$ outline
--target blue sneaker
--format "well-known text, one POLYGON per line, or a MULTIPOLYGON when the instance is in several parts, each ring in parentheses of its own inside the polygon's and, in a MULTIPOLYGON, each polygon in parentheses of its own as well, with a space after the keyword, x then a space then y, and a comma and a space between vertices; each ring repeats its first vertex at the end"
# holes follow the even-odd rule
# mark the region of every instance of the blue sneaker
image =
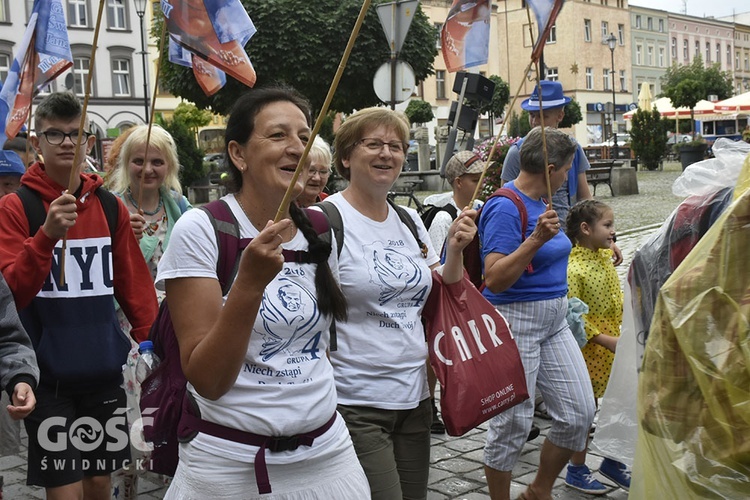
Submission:
POLYGON ((605 494, 611 490, 593 477, 593 474, 585 464, 578 466, 571 464, 569 464, 567 468, 567 472, 565 480, 565 484, 573 488, 586 493, 594 495, 600 495, 605 494))
POLYGON ((606 458, 605 457, 600 466, 599 472, 605 477, 616 483, 619 487, 629 492, 631 477, 631 472, 625 464, 606 458))

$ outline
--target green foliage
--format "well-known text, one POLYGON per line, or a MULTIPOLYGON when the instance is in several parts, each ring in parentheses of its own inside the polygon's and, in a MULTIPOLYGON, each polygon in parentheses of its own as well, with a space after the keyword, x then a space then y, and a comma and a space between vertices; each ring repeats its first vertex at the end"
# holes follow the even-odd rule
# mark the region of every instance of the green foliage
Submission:
POLYGON ((524 109, 519 116, 514 110, 511 114, 508 130, 508 136, 513 137, 524 137, 531 129, 529 121, 529 113, 524 109))
POLYGON ((434 117, 432 106, 425 101, 418 99, 411 99, 405 111, 406 114, 412 124, 423 124, 432 121, 434 117))
POLYGON ((195 105, 183 102, 178 105, 174 112, 174 118, 183 123, 196 135, 199 128, 208 125, 212 119, 211 111, 198 109, 195 105))
POLYGON ((664 156, 667 150, 667 123, 655 108, 650 111, 642 110, 637 110, 633 116, 631 123, 632 127, 630 132, 631 138, 630 144, 633 151, 648 170, 656 170, 661 160, 664 156))
POLYGON ((510 91, 509 86, 500 76, 492 75, 488 79, 495 83, 495 87, 491 101, 483 106, 478 108, 479 114, 490 113, 491 118, 503 116, 504 110, 510 99, 510 91))
MULTIPOLYGON (((242 0, 258 31, 245 47, 257 73, 256 87, 275 82, 283 82, 296 88, 310 100, 316 113, 321 109, 361 7, 359 0, 277 0, 273 1, 242 0)), ((330 109, 346 113, 379 103, 372 84, 375 73, 380 65, 390 59, 390 50, 374 5, 368 11, 331 104, 330 109)), ((249 89, 229 76, 226 86, 212 97, 205 96, 193 77, 191 69, 169 63, 164 50, 160 78, 163 86, 174 94, 195 103, 200 109, 210 108, 216 113, 227 114, 238 97, 249 89)), ((436 29, 418 6, 399 56, 413 67, 417 84, 434 73, 433 62, 437 54, 435 43, 436 29)))
MULTIPOLYGON (((485 175, 483 185, 479 197, 480 200, 484 200, 502 185, 502 180, 501 176, 503 163, 510 147, 520 139, 516 138, 500 139, 492 156, 492 162, 488 168, 485 175)), ((474 147, 474 151, 482 160, 486 162, 496 138, 492 137, 484 140, 474 147)))
POLYGON ((562 120, 557 127, 562 128, 566 128, 571 127, 583 120, 580 104, 573 98, 569 104, 565 106, 564 110, 565 112, 564 116, 562 120))
POLYGON ((690 65, 681 65, 673 64, 661 78, 662 94, 669 98, 675 107, 685 107, 691 109, 691 129, 694 135, 694 116, 693 111, 698 101, 705 99, 712 94, 717 96, 720 101, 733 95, 732 75, 728 72, 722 72, 718 62, 706 68, 701 57, 697 55, 690 65))
POLYGON ((208 167, 202 162, 203 152, 197 147, 195 136, 191 131, 189 126, 176 113, 173 120, 165 120, 162 115, 158 115, 155 121, 171 134, 174 140, 177 149, 180 166, 180 182, 185 189, 200 179, 206 176, 208 172, 208 167))

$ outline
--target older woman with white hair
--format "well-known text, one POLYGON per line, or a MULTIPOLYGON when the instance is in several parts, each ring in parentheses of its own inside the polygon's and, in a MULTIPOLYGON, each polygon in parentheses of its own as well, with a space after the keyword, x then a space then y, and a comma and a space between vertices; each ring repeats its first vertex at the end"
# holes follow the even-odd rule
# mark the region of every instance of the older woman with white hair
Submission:
POLYGON ((332 156, 331 150, 329 145, 325 140, 317 135, 309 152, 309 157, 311 161, 309 168, 307 170, 307 180, 303 192, 297 197, 296 201, 300 207, 308 207, 326 198, 328 195, 323 191, 327 184, 331 172, 332 156))

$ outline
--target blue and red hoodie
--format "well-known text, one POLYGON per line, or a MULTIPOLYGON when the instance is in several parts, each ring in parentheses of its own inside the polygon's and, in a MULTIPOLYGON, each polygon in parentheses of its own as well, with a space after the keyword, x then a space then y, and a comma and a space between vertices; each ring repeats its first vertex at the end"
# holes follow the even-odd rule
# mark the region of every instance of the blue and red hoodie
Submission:
MULTIPOLYGON (((52 240, 40 228, 33 237, 29 235, 29 224, 20 198, 13 193, 0 199, 0 269, 13 293, 19 313, 36 352, 41 373, 40 384, 76 390, 88 390, 94 387, 104 387, 121 381, 122 368, 131 345, 130 341, 120 328, 115 311, 113 297, 117 300, 133 326, 131 334, 137 342, 145 340, 158 309, 152 278, 131 228, 127 208, 118 199, 119 211, 117 226, 113 242, 105 213, 95 190, 102 185, 102 179, 94 174, 81 174, 81 188, 77 198, 77 221, 67 234, 65 265, 65 284, 60 284, 60 265, 63 240, 52 240)), ((66 190, 46 175, 43 164, 35 163, 22 178, 21 183, 40 194, 45 209, 66 190)))

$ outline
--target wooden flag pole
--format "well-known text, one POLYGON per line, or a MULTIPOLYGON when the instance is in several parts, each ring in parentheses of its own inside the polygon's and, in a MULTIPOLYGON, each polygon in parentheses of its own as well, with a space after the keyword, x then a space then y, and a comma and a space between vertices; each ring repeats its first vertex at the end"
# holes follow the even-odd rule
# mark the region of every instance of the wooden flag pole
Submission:
POLYGON ((345 68, 350 54, 364 20, 367 11, 371 3, 371 0, 364 0, 358 17, 333 80, 330 87, 324 103, 319 113, 307 144, 299 161, 289 186, 279 207, 275 217, 274 222, 278 222, 283 216, 286 208, 291 201, 292 192, 304 165, 315 138, 321 127, 341 77, 345 68))
MULTIPOLYGON (((80 175, 79 166, 81 143, 86 122, 88 102, 90 97, 90 92, 95 66, 95 57, 97 48, 102 16, 104 8, 105 0, 99 0, 99 7, 90 57, 90 60, 81 115, 73 162, 69 179, 67 192, 72 194, 77 189, 80 175)), ((65 260, 67 235, 63 238, 62 247, 62 251, 60 259, 60 276, 59 280, 60 286, 65 286, 65 260)))
MULTIPOLYGON (((552 197, 549 173, 546 167, 548 163, 548 156, 545 133, 544 116, 542 110, 542 103, 543 101, 541 89, 539 82, 539 72, 540 70, 538 60, 532 59, 527 66, 523 74, 527 75, 530 70, 532 65, 535 65, 536 74, 536 84, 540 107, 540 118, 542 130, 542 137, 545 165, 545 178, 547 187, 548 201, 548 208, 551 208, 551 203, 552 197)), ((473 205, 483 187, 484 178, 488 168, 492 162, 492 158, 495 152, 497 144, 502 136, 507 120, 504 120, 491 148, 483 170, 472 197, 469 207, 473 205)), ((508 109, 512 110, 519 96, 521 89, 525 82, 523 77, 508 109)), ((527 5, 527 17, 529 20, 529 29, 533 47, 533 31, 531 27, 531 22, 529 10, 527 5)))
MULTIPOLYGON (((507 119, 502 121, 503 122, 494 140, 487 159, 476 188, 471 200, 469 207, 473 206, 474 202, 478 197, 483 186, 482 185, 484 181, 488 167, 492 162, 492 158, 496 150, 497 145, 505 129, 507 119)), ((512 110, 519 96, 521 89, 525 82, 524 79, 522 79, 511 103, 507 110, 512 110)), ((530 61, 523 73, 525 76, 530 71, 533 61, 530 61)))
MULTIPOLYGON (((151 107, 145 144, 143 164, 139 185, 137 201, 139 214, 143 215, 142 203, 143 189, 145 178, 144 171, 148 162, 148 154, 152 128, 155 115, 156 91, 158 84, 158 79, 160 75, 161 63, 166 38, 167 28, 166 26, 167 22, 165 18, 162 27, 160 39, 159 54, 156 64, 154 91, 152 93, 151 107)), ((147 76, 144 73, 144 78, 147 76)))

